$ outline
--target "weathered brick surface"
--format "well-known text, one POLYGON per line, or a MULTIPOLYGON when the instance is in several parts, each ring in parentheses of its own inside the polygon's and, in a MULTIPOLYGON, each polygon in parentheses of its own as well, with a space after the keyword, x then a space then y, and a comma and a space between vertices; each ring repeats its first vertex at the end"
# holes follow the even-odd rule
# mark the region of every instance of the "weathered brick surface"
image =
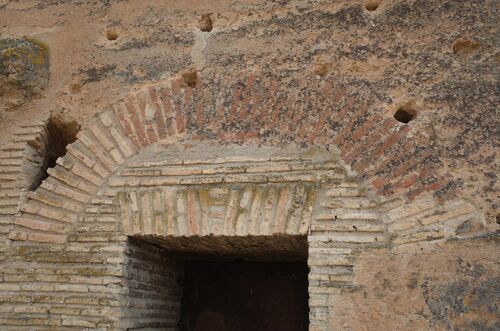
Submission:
MULTIPOLYGON (((498 329, 498 231, 497 155, 498 117, 498 3, 490 0, 436 0, 166 1, 33 1, 0 1, 2 33, 40 38, 50 50, 51 78, 41 98, 0 116, 0 330, 69 329, 173 328, 179 299, 155 282, 172 285, 167 275, 178 275, 163 265, 175 265, 158 249, 143 243, 152 237, 146 234, 133 244, 124 233, 172 234, 155 238, 154 247, 204 247, 206 253, 234 247, 253 256, 280 245, 282 251, 304 251, 303 240, 309 243, 311 330, 441 330, 498 329), (34 122, 55 115, 74 117, 85 130, 34 193, 47 143, 46 123, 34 122), (329 148, 337 156, 317 167, 309 160, 289 154, 247 163, 249 155, 264 146, 329 148), (223 152, 189 159, 190 147, 209 141, 222 145, 223 152), (410 108, 417 116, 405 125, 392 117, 399 107, 410 108), (211 11, 210 30, 198 27, 198 18, 211 11), (168 151, 186 145, 188 152, 170 158, 168 151), (231 145, 242 145, 240 155, 231 155, 231 145), (156 147, 166 153, 153 154, 156 147)), ((0 104, 9 101, 11 91, 0 83, 0 104)), ((16 79, 19 68, 0 70, 5 79, 16 79)))
MULTIPOLYGON (((31 276, 25 264, 16 269, 21 278, 12 277, 8 271, 4 275, 3 291, 6 298, 15 292, 21 301, 24 291, 33 291, 47 297, 42 303, 30 298, 5 310, 4 325, 46 325, 45 320, 58 327, 131 327, 174 328, 179 317, 180 289, 175 282, 158 292, 158 281, 175 271, 175 263, 163 261, 158 251, 137 242, 127 243, 127 235, 137 236, 176 237, 216 235, 224 237, 237 236, 308 235, 309 257, 310 329, 327 331, 332 307, 344 294, 356 289, 354 269, 357 253, 366 247, 433 241, 465 235, 459 228, 465 226, 481 232, 477 225, 483 225, 478 212, 469 204, 457 201, 439 205, 433 196, 408 202, 388 200, 384 203, 368 198, 366 188, 335 162, 332 154, 308 151, 284 153, 276 149, 259 150, 247 147, 224 149, 225 156, 218 156, 221 149, 200 145, 198 152, 187 149, 168 154, 164 148, 152 147, 132 158, 138 147, 125 148, 118 146, 128 138, 121 135, 117 139, 104 135, 103 126, 112 124, 104 115, 100 127, 81 134, 84 147, 74 148, 57 166, 39 190, 28 194, 9 236, 11 240, 65 245, 48 254, 32 245, 20 245, 21 257, 53 270, 55 262, 69 267, 61 275, 31 276), (110 150, 118 148, 120 157, 112 161, 100 148, 110 150), (128 154, 128 164, 117 169, 118 161, 123 163, 128 154), (101 147, 92 147, 99 139, 101 147), (101 164, 101 172, 94 169, 101 164), (65 273, 73 274, 70 280, 65 273)), ((7 189, 3 196, 6 205, 19 198, 7 189)), ((153 139, 160 130, 143 136, 153 139)), ((297 250, 293 243, 288 249, 297 250)), ((220 243, 217 250, 225 245, 220 243)))
MULTIPOLYGON (((14 134, 14 141, 0 146, 0 214, 2 227, 0 229, 0 251, 7 251, 9 242, 7 238, 9 230, 13 228, 14 222, 14 216, 19 212, 19 208, 27 198, 27 194, 30 188, 40 180, 40 174, 38 170, 42 166, 44 151, 46 147, 47 135, 44 122, 37 125, 18 127, 14 134)), ((25 240, 28 236, 21 235, 25 240)))
POLYGON ((127 259, 125 263, 124 284, 128 291, 127 302, 121 313, 123 317, 115 326, 119 328, 143 328, 163 330, 177 330, 180 314, 182 287, 178 279, 182 276, 182 265, 166 256, 164 251, 154 246, 132 240, 127 247, 127 259))
POLYGON ((437 192, 448 183, 446 177, 435 168, 416 163, 387 164, 393 153, 399 153, 401 142, 426 140, 410 127, 373 113, 342 87, 332 88, 332 99, 322 99, 322 107, 330 106, 333 112, 316 117, 307 117, 304 110, 317 107, 313 99, 296 108, 276 84, 249 80, 247 85, 228 85, 226 90, 190 88, 176 78, 135 92, 103 113, 82 132, 37 191, 26 193, 38 175, 45 145, 44 125, 20 128, 19 141, 4 146, 0 153, 0 219, 7 267, 2 271, 0 324, 6 327, 107 328, 174 328, 178 317, 180 287, 168 277, 182 273, 174 262, 165 259, 161 252, 141 242, 127 240, 128 236, 157 237, 155 243, 172 249, 181 246, 188 237, 201 237, 198 243, 211 253, 238 238, 241 251, 259 255, 246 241, 262 236, 262 247, 273 241, 286 253, 302 249, 294 238, 307 235, 308 246, 310 326, 310 330, 328 330, 335 305, 351 292, 357 290, 355 267, 358 256, 363 249, 443 241, 478 236, 488 231, 488 225, 481 211, 465 200, 442 200, 437 192), (264 146, 236 145, 250 140, 260 141, 264 146), (395 177, 386 179, 386 167, 397 169, 395 177), (305 149, 291 146, 291 142, 302 145, 324 145, 305 149), (348 117, 354 112, 362 121, 348 117), (285 236, 280 244, 276 236, 285 236), (206 239, 213 235, 215 242, 206 239))

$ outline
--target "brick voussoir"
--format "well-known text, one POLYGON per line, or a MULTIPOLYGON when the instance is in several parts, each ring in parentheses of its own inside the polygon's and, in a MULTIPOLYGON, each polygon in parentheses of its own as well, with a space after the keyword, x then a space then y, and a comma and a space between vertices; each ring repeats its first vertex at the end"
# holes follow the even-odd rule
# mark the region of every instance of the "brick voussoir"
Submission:
POLYGON ((54 207, 59 208, 65 209, 69 211, 79 212, 83 211, 83 204, 80 202, 68 197, 59 195, 49 191, 41 187, 40 187, 35 191, 26 193, 29 200, 35 200, 54 207))
POLYGON ((22 215, 15 218, 15 224, 20 226, 34 230, 40 230, 45 232, 68 233, 72 229, 63 224, 64 223, 55 222, 51 219, 35 214, 23 213, 22 215))
POLYGON ((92 154, 83 144, 83 143, 77 140, 72 144, 68 145, 67 148, 68 154, 72 156, 90 168, 94 167, 94 166, 97 162, 95 155, 92 154))
POLYGON ((69 198, 83 203, 87 202, 90 198, 90 194, 84 192, 72 187, 61 181, 53 177, 49 177, 39 186, 57 195, 61 195, 69 198))
POLYGON ((171 136, 176 132, 174 123, 175 121, 175 113, 173 109, 173 106, 171 102, 171 94, 170 87, 166 86, 158 86, 157 89, 160 101, 160 106, 165 120, 166 130, 167 134, 171 136))
POLYGON ((161 101, 158 95, 159 93, 156 86, 151 86, 144 90, 146 99, 150 102, 149 103, 154 110, 153 120, 155 121, 158 135, 159 139, 164 139, 167 135, 166 120, 165 115, 161 106, 161 101))
POLYGON ((121 101, 116 103, 112 106, 114 114, 119 119, 120 126, 123 130, 124 135, 130 137, 136 146, 140 148, 142 147, 137 135, 135 134, 132 123, 128 117, 126 107, 123 101, 121 101))
POLYGON ((60 244, 65 244, 67 236, 62 234, 53 233, 45 232, 32 232, 27 229, 18 229, 20 230, 11 231, 9 234, 9 239, 16 241, 30 241, 47 243, 60 244))
POLYGON ((109 151, 115 147, 114 143, 112 141, 108 136, 105 129, 103 129, 104 124, 98 119, 95 119, 92 124, 88 126, 88 130, 92 133, 96 140, 105 150, 109 151))
POLYGON ((85 179, 76 175, 75 173, 69 172, 63 168, 57 165, 55 168, 49 168, 47 171, 49 175, 65 183, 69 186, 73 188, 77 189, 89 194, 94 194, 97 190, 98 187, 85 179))
POLYGON ((146 133, 146 126, 143 121, 140 110, 138 109, 137 102, 136 94, 132 94, 128 96, 123 100, 124 109, 126 110, 125 116, 129 119, 133 130, 139 141, 141 146, 145 147, 149 145, 148 137, 146 133))
POLYGON ((113 171, 117 168, 117 164, 109 155, 106 151, 96 139, 93 135, 89 129, 84 131, 80 131, 77 136, 80 141, 97 157, 97 159, 101 161, 109 171, 113 171))
POLYGON ((34 200, 31 200, 21 206, 21 211, 27 213, 38 215, 52 219, 58 221, 66 223, 74 223, 79 220, 79 214, 72 212, 60 209, 34 200))
POLYGON ((142 122, 145 127, 145 131, 148 139, 148 145, 149 145, 159 140, 159 138, 156 126, 156 122, 154 122, 154 111, 150 101, 145 94, 148 94, 146 89, 140 89, 135 95, 136 106, 139 108, 139 113, 141 117, 142 122))

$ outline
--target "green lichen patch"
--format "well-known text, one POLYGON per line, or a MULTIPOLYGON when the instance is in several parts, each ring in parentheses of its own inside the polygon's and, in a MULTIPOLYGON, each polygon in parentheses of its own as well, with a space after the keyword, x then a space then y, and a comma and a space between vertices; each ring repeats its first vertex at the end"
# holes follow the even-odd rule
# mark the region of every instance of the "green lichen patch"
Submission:
POLYGON ((0 97, 5 98, 4 106, 8 109, 21 105, 29 99, 40 95, 47 85, 50 73, 49 68, 49 50, 47 45, 35 39, 26 37, 27 38, 10 38, 0 39, 0 97))

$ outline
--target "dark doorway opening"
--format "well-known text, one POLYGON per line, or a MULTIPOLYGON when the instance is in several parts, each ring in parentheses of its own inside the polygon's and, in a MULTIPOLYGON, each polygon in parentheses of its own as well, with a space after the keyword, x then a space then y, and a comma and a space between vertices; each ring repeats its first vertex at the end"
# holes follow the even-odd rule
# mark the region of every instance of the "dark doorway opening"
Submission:
POLYGON ((281 235, 279 236, 227 236, 157 237, 151 236, 131 237, 128 243, 126 270, 129 299, 126 316, 128 325, 133 325, 135 329, 168 329, 185 331, 210 330, 225 331, 298 331, 308 330, 309 318, 308 275, 308 252, 307 237, 281 235))
POLYGON ((185 267, 182 306, 180 329, 184 331, 273 331, 277 330, 296 331, 308 330, 308 294, 307 283, 308 268, 306 262, 225 262, 187 261, 185 267))

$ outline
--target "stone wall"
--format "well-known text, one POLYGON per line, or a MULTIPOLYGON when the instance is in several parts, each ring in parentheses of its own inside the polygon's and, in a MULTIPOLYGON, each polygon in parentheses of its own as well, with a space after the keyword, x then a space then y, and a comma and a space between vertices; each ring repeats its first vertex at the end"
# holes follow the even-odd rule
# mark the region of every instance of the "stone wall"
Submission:
POLYGON ((394 249, 378 248, 365 250, 358 257, 355 269, 356 281, 359 290, 351 292, 334 303, 329 319, 333 329, 376 330, 494 330, 499 328, 497 304, 499 298, 498 264, 488 256, 497 256, 498 242, 495 238, 476 239, 401 246, 394 249))
POLYGON ((45 157, 47 146, 47 138, 46 123, 43 122, 37 125, 23 126, 18 128, 12 142, 0 146, 0 212, 2 240, 2 250, 8 249, 7 245, 6 235, 12 228, 13 224, 13 220, 12 216, 18 213, 20 205, 25 201, 30 190, 40 182, 43 168, 45 164, 45 157))
POLYGON ((183 265, 179 262, 169 258, 165 250, 137 240, 130 240, 127 247, 127 258, 124 275, 129 293, 127 297, 128 304, 123 313, 123 317, 117 326, 121 328, 140 328, 170 330, 177 330, 180 318, 181 298, 182 291, 181 280, 183 273, 183 265))
POLYGON ((171 310, 178 305, 179 289, 172 280, 182 274, 179 264, 171 259, 182 246, 189 252, 222 253, 229 246, 228 253, 262 257, 271 252, 286 258, 305 248, 298 242, 280 236, 308 236, 310 330, 327 330, 338 300, 360 290, 356 280, 356 260, 364 250, 418 242, 442 241, 450 238, 475 237, 483 233, 482 220, 476 209, 466 202, 457 200, 441 205, 434 197, 422 197, 411 202, 404 199, 378 199, 355 174, 340 166, 336 153, 317 147, 307 149, 222 145, 212 142, 173 141, 166 140, 151 144, 127 158, 109 158, 101 149, 113 150, 122 144, 117 155, 138 150, 123 133, 113 138, 113 132, 122 132, 104 113, 96 126, 80 133, 80 139, 68 148, 69 154, 61 159, 40 188, 28 194, 10 234, 13 260, 9 260, 4 270, 5 326, 24 325, 50 325, 76 328, 175 327, 179 314, 171 310), (215 236, 219 241, 198 239, 187 246, 184 237, 215 236), (157 246, 127 239, 127 235, 143 237, 157 246), (108 178, 98 179, 99 166, 108 168, 101 173, 108 178), (39 276, 42 265, 48 276, 39 276), (108 122, 108 130, 96 129, 108 122), (161 309, 165 309, 173 315, 160 314, 161 309), (89 139, 99 139, 99 147, 89 139), (242 239, 227 241, 230 236, 242 239), (38 295, 25 295, 28 290, 38 295), (12 277, 18 274, 31 276, 12 277))
POLYGON ((179 264, 170 258, 182 248, 210 252, 223 247, 264 257, 269 250, 284 258, 308 247, 310 330, 353 329, 481 329, 498 327, 496 256, 498 237, 495 142, 498 95, 498 55, 495 1, 407 0, 347 1, 239 1, 208 3, 150 1, 63 2, 0 2, 1 32, 13 37, 32 35, 47 44, 51 76, 42 97, 0 114, 0 319, 1 329, 116 329, 146 327, 165 329, 176 324, 178 289, 170 276, 181 274, 179 264), (39 186, 47 161, 49 117, 82 124, 82 131, 39 186), (405 120, 395 115, 399 110, 408 113, 405 120), (158 315, 166 306, 170 315, 158 315), (151 314, 147 322, 139 316, 151 314))

